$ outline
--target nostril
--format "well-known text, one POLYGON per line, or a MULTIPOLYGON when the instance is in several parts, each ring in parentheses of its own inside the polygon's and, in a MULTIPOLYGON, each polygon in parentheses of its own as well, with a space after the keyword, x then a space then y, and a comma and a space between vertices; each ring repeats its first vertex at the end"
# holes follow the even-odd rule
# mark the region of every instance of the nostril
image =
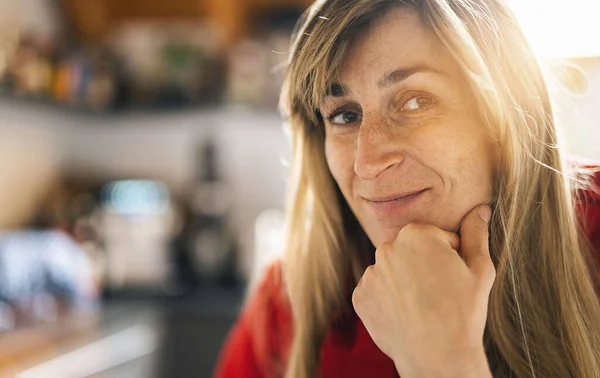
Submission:
POLYGON ((365 155, 357 156, 354 163, 354 170, 356 175, 362 179, 367 180, 371 180, 375 179, 385 172, 390 171, 401 164, 404 159, 402 153, 393 152, 381 154, 378 150, 376 153, 365 155))

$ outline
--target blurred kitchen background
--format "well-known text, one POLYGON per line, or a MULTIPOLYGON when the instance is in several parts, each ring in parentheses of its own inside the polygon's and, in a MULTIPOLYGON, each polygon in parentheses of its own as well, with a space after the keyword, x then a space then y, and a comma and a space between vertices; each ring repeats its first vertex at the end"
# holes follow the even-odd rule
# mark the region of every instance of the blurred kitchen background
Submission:
MULTIPOLYGON (((289 145, 276 108, 292 27, 309 0, 0 0, 0 377, 39 378, 128 377, 210 377, 221 345, 246 295, 260 277, 261 268, 281 252, 286 169, 289 145)), ((513 4, 532 43, 545 65, 569 152, 600 160, 600 11, 591 0, 567 8, 563 2, 531 1, 513 4)))

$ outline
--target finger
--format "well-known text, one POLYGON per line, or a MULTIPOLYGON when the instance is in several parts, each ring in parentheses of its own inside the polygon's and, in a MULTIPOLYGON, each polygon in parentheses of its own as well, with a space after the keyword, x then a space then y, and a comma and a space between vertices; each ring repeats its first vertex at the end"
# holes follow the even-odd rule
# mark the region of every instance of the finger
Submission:
POLYGON ((431 235, 435 235, 436 238, 440 239, 444 242, 448 244, 454 251, 459 251, 460 245, 461 244, 460 237, 456 233, 443 230, 434 226, 427 225, 426 227, 431 231, 431 235))
POLYGON ((410 235, 409 237, 413 237, 416 235, 429 239, 441 241, 446 243, 454 250, 458 251, 460 247, 460 237, 455 233, 443 230, 433 225, 414 223, 410 223, 402 228, 392 245, 400 242, 410 235))
POLYGON ((460 227, 461 239, 460 253, 463 259, 470 270, 480 278, 484 278, 493 273, 493 266, 489 251, 489 223, 491 216, 491 210, 489 206, 485 205, 480 205, 471 210, 464 219, 460 227))
POLYGON ((450 247, 456 251, 459 251, 461 242, 459 237, 456 233, 445 231, 443 231, 443 233, 444 237, 450 246, 450 247))

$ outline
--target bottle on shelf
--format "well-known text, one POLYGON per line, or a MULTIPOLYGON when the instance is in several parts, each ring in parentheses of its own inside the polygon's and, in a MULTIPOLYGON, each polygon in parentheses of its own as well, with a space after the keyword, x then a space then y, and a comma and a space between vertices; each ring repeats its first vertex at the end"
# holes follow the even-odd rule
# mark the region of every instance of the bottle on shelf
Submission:
POLYGON ((237 280, 235 243, 234 238, 228 224, 228 216, 231 202, 228 187, 221 176, 217 160, 217 147, 213 139, 209 139, 200 144, 198 155, 198 172, 197 179, 191 200, 192 219, 191 248, 195 270, 201 283, 210 284, 234 284, 237 280))

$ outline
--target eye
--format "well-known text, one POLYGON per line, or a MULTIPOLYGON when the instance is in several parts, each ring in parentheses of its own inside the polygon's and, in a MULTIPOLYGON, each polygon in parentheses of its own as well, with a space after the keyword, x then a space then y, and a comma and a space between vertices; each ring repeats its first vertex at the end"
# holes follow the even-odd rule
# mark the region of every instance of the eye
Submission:
POLYGON ((419 95, 411 98, 402 105, 401 111, 413 111, 424 110, 432 107, 436 104, 435 100, 430 96, 423 95, 419 95))
POLYGON ((352 123, 360 122, 362 116, 354 112, 346 111, 334 111, 328 118, 330 123, 336 126, 352 124, 352 123))

